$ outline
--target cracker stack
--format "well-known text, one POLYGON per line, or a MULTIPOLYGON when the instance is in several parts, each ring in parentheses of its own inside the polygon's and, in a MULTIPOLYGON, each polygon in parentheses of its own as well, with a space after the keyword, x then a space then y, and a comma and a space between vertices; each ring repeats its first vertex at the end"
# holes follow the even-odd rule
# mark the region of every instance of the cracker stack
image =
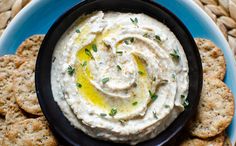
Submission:
POLYGON ((202 61, 203 71, 203 86, 201 95, 198 107, 198 110, 195 116, 190 122, 188 126, 186 127, 183 138, 178 145, 183 146, 209 146, 207 145, 216 146, 231 145, 229 139, 224 131, 230 124, 234 115, 234 98, 232 93, 225 83, 222 81, 224 78, 226 70, 226 65, 223 53, 216 45, 209 40, 205 39, 196 38, 195 40, 199 50, 202 61))
POLYGON ((9 55, 0 57, 0 116, 0 145, 6 146, 10 146, 15 145, 20 146, 37 145, 50 146, 57 145, 57 143, 49 128, 49 126, 41 111, 38 101, 35 89, 34 77, 35 71, 35 65, 37 54, 41 44, 44 37, 43 35, 34 35, 29 38, 22 43, 17 50, 16 55, 9 55))

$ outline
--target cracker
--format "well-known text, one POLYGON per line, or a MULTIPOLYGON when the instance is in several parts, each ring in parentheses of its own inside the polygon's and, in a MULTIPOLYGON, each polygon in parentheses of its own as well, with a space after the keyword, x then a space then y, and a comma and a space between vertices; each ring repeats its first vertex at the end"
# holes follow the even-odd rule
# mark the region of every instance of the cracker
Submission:
POLYGON ((55 146, 58 144, 57 143, 49 128, 47 123, 42 117, 35 119, 27 119, 8 126, 5 131, 3 141, 3 145, 6 146, 10 146, 14 145, 21 146, 35 145, 40 146, 55 146))
POLYGON ((20 66, 15 74, 14 79, 14 92, 16 99, 17 104, 25 111, 28 113, 35 115, 42 115, 41 109, 39 104, 38 101, 35 88, 35 78, 34 80, 35 72, 35 61, 33 60, 27 60, 20 66))
POLYGON ((21 56, 19 57, 32 58, 36 59, 39 49, 44 38, 44 35, 34 35, 28 38, 23 42, 22 43, 18 48, 16 52, 16 55, 21 56))
POLYGON ((191 138, 189 137, 184 139, 179 145, 180 146, 223 146, 224 140, 224 134, 219 134, 221 135, 217 135, 217 136, 212 138, 206 139, 202 140, 204 139, 195 138, 191 138))
POLYGON ((202 62, 203 69, 203 73, 206 78, 210 77, 213 78, 217 78, 221 80, 223 80, 225 75, 226 69, 226 64, 223 53, 214 43, 207 39, 195 38, 195 41, 198 47, 200 54, 202 62))
POLYGON ((15 70, 25 61, 23 59, 15 55, 7 55, 9 56, 4 56, 0 57, 0 115, 1 115, 5 116, 8 110, 8 107, 10 103, 15 102, 15 98, 14 98, 12 86, 13 86, 13 78, 15 70))
POLYGON ((9 125, 12 124, 14 124, 16 122, 21 121, 25 119, 27 119, 26 113, 25 115, 24 113, 19 107, 17 104, 11 104, 10 106, 9 104, 9 109, 6 114, 5 119, 6 120, 5 123, 9 125))
POLYGON ((5 125, 5 118, 4 117, 0 117, 0 145, 2 145, 2 141, 4 136, 3 135, 4 130, 6 126, 5 125))
POLYGON ((223 146, 232 146, 232 144, 229 137, 226 135, 225 138, 223 146))
POLYGON ((204 79, 202 92, 201 95, 198 107, 198 111, 194 119, 190 122, 189 129, 188 129, 191 135, 196 136, 200 138, 206 138, 215 136, 223 131, 228 127, 232 120, 234 113, 234 99, 233 95, 230 90, 225 84, 225 83, 218 79, 210 78, 208 79, 204 79))

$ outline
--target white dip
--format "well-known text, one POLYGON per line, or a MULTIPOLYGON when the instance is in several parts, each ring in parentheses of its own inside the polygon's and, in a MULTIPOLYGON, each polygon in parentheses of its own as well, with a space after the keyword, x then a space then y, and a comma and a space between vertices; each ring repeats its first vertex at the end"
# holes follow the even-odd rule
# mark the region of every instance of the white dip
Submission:
POLYGON ((53 60, 51 74, 51 83, 54 98, 69 121, 77 128, 95 138, 117 142, 134 144, 154 137, 167 128, 177 117, 184 109, 185 99, 188 93, 189 82, 188 73, 188 65, 186 57, 182 47, 178 40, 168 27, 160 22, 144 14, 123 13, 115 12, 105 12, 99 11, 79 18, 63 35, 56 46, 53 56, 53 60))

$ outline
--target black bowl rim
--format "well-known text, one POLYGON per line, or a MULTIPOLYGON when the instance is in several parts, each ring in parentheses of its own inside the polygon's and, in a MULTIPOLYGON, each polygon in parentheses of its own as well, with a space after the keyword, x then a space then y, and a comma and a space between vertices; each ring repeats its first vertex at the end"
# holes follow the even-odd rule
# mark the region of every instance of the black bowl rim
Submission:
MULTIPOLYGON (((47 108, 44 103, 46 98, 42 95, 43 89, 42 91, 43 85, 40 81, 41 79, 42 81, 41 70, 44 66, 41 63, 43 56, 43 50, 48 47, 47 46, 50 42, 49 43, 50 38, 60 23, 63 23, 64 19, 70 15, 70 14, 78 9, 83 6, 88 4, 89 3, 97 1, 98 2, 105 1, 107 0, 86 0, 88 1, 83 1, 74 6, 58 18, 50 28, 45 37, 42 43, 41 47, 39 51, 38 56, 36 63, 35 76, 36 91, 39 102, 40 105, 44 114, 52 129, 56 134, 58 136, 62 138, 66 141, 67 144, 74 145, 80 145, 73 141, 59 129, 61 128, 54 125, 55 121, 53 121, 48 113, 47 108)), ((202 87, 203 78, 202 75, 202 67, 200 55, 197 48, 196 44, 193 38, 188 30, 185 25, 181 22, 177 16, 176 16, 170 11, 164 7, 155 2, 151 1, 139 0, 131 0, 134 2, 142 1, 143 2, 148 3, 155 6, 156 8, 160 9, 165 13, 171 17, 179 26, 183 31, 188 38, 187 38, 192 47, 192 51, 194 52, 194 56, 197 62, 195 62, 197 66, 198 77, 196 83, 197 81, 196 90, 197 91, 196 95, 191 95, 196 97, 191 101, 196 101, 191 104, 191 108, 189 110, 188 108, 189 115, 183 116, 183 113, 187 111, 186 110, 182 113, 177 118, 171 125, 177 121, 177 120, 180 121, 179 124, 174 130, 175 131, 169 131, 168 137, 166 137, 160 142, 158 142, 158 145, 162 145, 165 144, 176 135, 180 132, 196 111, 199 100, 202 87), (181 122, 180 117, 183 117, 181 122)), ((142 142, 141 145, 156 145, 153 142, 147 143, 152 140, 147 140, 149 141, 142 142)), ((188 63, 189 67, 189 69, 191 65, 188 58, 188 63)), ((114 145, 114 143, 109 143, 108 141, 108 146, 109 144, 114 145)), ((100 141, 101 143, 107 143, 107 142, 100 141)), ((165 133, 166 130, 160 134, 165 133)), ((49 98, 52 98, 54 101, 53 96, 49 98)), ((176 38, 180 41, 180 38, 176 38)), ((94 140, 98 142, 99 142, 99 140, 94 140)), ((51 64, 50 66, 50 71, 51 69, 51 64)), ((158 136, 154 138, 155 140, 158 136)), ((51 81, 49 81, 50 83, 51 85, 51 81)), ((188 98, 189 100, 189 96, 188 94, 188 98)), ((87 136, 86 134, 83 135, 87 136)), ((184 51, 186 51, 185 48, 184 51)), ((65 116, 62 117, 65 118, 65 116)), ((170 125, 169 127, 167 129, 169 129, 170 125)), ((50 90, 52 93, 51 89, 50 90)))

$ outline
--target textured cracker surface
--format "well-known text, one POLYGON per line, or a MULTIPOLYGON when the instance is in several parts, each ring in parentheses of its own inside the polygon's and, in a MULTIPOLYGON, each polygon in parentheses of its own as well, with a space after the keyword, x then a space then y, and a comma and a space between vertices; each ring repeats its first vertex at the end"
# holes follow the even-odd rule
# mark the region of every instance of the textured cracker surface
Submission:
POLYGON ((17 104, 25 111, 31 114, 36 115, 43 115, 41 111, 40 105, 39 105, 36 93, 35 86, 35 78, 34 80, 35 72, 35 61, 33 60, 28 60, 20 66, 15 73, 14 80, 14 92, 16 99, 17 104))
POLYGON ((234 113, 234 99, 233 95, 230 90, 225 84, 225 83, 218 79, 210 78, 209 79, 205 79, 203 83, 203 87, 198 107, 198 111, 195 118, 194 118, 192 122, 190 122, 189 131, 191 135, 196 136, 200 138, 206 138, 215 136, 220 133, 226 128, 228 127, 232 120, 234 113))
POLYGON ((42 42, 44 38, 44 35, 34 35, 28 38, 23 42, 22 43, 18 48, 16 52, 16 56, 17 55, 21 57, 32 58, 36 58, 40 47, 42 42))
POLYGON ((16 103, 14 104, 9 105, 9 109, 6 114, 5 119, 6 124, 11 125, 9 124, 14 124, 16 122, 21 121, 27 118, 27 117, 19 107, 16 103))
POLYGON ((179 145, 180 146, 223 146, 224 141, 225 137, 224 139, 224 134, 220 134, 215 137, 208 139, 202 140, 204 139, 194 138, 189 138, 189 137, 182 141, 179 145))
POLYGON ((223 80, 225 75, 226 69, 226 65, 223 53, 214 43, 209 40, 200 38, 195 38, 195 41, 198 47, 202 61, 203 71, 204 76, 207 78, 211 77, 212 78, 217 78, 221 80, 223 80))
POLYGON ((9 56, 4 56, 0 57, 0 115, 6 115, 8 108, 10 103, 15 102, 15 98, 14 97, 12 88, 13 84, 13 80, 15 69, 16 69, 23 63, 23 59, 19 58, 18 56, 12 55, 7 55, 9 56))
POLYGON ((232 146, 230 139, 226 134, 223 146, 232 146))
POLYGON ((18 122, 7 127, 4 134, 3 145, 6 146, 11 146, 15 145, 20 146, 35 146, 33 145, 42 146, 54 146, 58 144, 50 131, 48 126, 46 122, 43 118, 38 118, 36 119, 28 119, 21 121, 18 122))

